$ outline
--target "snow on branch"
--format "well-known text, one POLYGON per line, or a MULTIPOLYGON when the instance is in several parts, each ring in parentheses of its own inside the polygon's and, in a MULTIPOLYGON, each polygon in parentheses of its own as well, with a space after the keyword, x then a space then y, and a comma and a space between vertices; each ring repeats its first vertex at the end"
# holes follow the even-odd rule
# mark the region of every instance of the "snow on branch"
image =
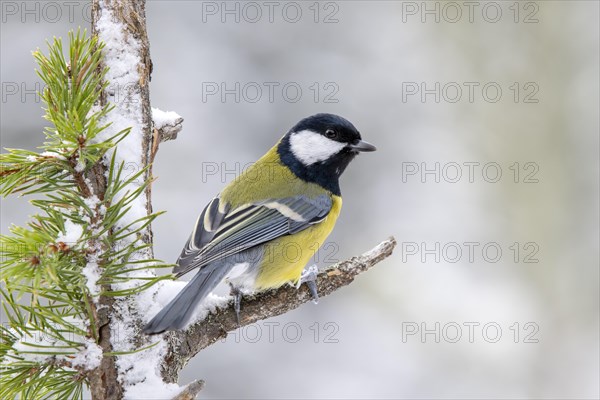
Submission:
MULTIPOLYGON (((162 372, 163 377, 166 382, 176 382, 179 372, 187 363, 194 356, 203 349, 227 336, 229 332, 258 321, 280 315, 297 308, 312 299, 307 287, 303 285, 298 289, 291 286, 284 286, 276 290, 269 291, 243 298, 240 325, 237 324, 233 308, 233 300, 219 307, 204 319, 195 323, 185 330, 165 334, 165 338, 168 343, 168 348, 164 360, 162 372)), ((358 256, 331 266, 319 273, 316 282, 319 296, 324 297, 353 282, 356 276, 368 270, 373 266, 391 255, 397 243, 394 238, 390 237, 372 249, 358 256)))
POLYGON ((154 128, 157 132, 158 142, 163 142, 176 139, 178 134, 182 128, 183 118, 175 112, 171 111, 166 112, 156 108, 152 108, 152 117, 154 125, 154 128))
POLYGON ((154 127, 153 132, 153 137, 150 161, 153 162, 160 143, 176 139, 183 126, 183 118, 175 112, 171 111, 166 112, 156 108, 152 108, 152 118, 154 127))

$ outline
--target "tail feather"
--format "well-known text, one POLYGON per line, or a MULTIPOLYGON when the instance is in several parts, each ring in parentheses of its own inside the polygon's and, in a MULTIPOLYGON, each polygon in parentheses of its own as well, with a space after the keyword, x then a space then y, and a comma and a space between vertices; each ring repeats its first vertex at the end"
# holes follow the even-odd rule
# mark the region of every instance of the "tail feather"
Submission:
POLYGON ((158 334, 168 330, 176 330, 181 329, 185 326, 192 316, 199 302, 205 298, 231 270, 232 266, 226 266, 221 263, 215 263, 218 265, 208 265, 201 269, 174 299, 161 310, 143 329, 143 333, 148 334, 158 334))

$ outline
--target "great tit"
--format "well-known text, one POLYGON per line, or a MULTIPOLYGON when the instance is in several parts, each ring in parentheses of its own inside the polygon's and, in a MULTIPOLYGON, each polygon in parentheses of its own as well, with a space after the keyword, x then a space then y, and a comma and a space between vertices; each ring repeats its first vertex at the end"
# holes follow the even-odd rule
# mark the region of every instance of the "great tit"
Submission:
POLYGON ((304 281, 308 282, 313 298, 317 296, 314 280, 317 268, 304 268, 331 232, 338 217, 342 206, 339 178, 350 162, 360 152, 376 151, 374 146, 362 140, 360 133, 348 120, 333 114, 317 114, 301 120, 292 128, 260 159, 224 188, 222 192, 208 204, 200 215, 173 271, 177 278, 195 269, 199 270, 181 292, 143 328, 145 334, 157 334, 165 331, 182 329, 190 320, 197 305, 226 277, 232 289, 236 314, 239 320, 241 294, 251 291, 261 291, 279 287, 287 283, 298 285, 304 281))

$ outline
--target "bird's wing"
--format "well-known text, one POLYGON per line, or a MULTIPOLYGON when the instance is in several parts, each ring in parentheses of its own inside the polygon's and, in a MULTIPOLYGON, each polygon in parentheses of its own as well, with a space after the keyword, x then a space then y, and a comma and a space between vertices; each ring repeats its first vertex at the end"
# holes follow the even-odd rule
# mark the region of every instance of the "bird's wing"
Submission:
POLYGON ((331 196, 324 194, 311 199, 305 196, 296 196, 280 199, 272 199, 253 204, 244 205, 231 210, 217 197, 208 204, 198 219, 196 225, 181 254, 173 271, 180 277, 195 268, 204 266, 212 262, 240 252, 284 235, 293 234, 303 230, 314 224, 321 222, 328 214, 332 206, 331 196))

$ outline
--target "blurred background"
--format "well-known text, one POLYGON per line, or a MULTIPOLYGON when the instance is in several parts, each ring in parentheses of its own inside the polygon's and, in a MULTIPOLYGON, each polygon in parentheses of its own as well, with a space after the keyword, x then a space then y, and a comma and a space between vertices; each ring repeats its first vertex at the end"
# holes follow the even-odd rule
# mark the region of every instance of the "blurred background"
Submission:
MULTIPOLYGON (((200 353, 182 372, 181 384, 200 377, 207 382, 202 398, 599 398, 599 3, 594 1, 510 2, 435 2, 347 1, 325 2, 217 2, 152 0, 146 8, 154 71, 151 86, 152 106, 179 113, 186 121, 177 141, 162 144, 154 168, 153 209, 168 211, 154 225, 156 257, 175 262, 201 208, 230 180, 261 155, 300 118, 319 112, 337 113, 351 120, 378 152, 359 156, 341 178, 344 208, 336 229, 317 257, 321 267, 361 253, 392 234, 399 241, 394 255, 335 294, 285 315, 244 328, 200 353)), ((43 141, 41 104, 33 91, 41 89, 31 52, 53 36, 65 37, 68 30, 89 24, 89 5, 84 2, 2 2, 1 45, 1 147, 33 149, 43 141)), ((32 209, 24 199, 1 199, 1 231, 7 234, 10 223, 25 224, 32 209)))

